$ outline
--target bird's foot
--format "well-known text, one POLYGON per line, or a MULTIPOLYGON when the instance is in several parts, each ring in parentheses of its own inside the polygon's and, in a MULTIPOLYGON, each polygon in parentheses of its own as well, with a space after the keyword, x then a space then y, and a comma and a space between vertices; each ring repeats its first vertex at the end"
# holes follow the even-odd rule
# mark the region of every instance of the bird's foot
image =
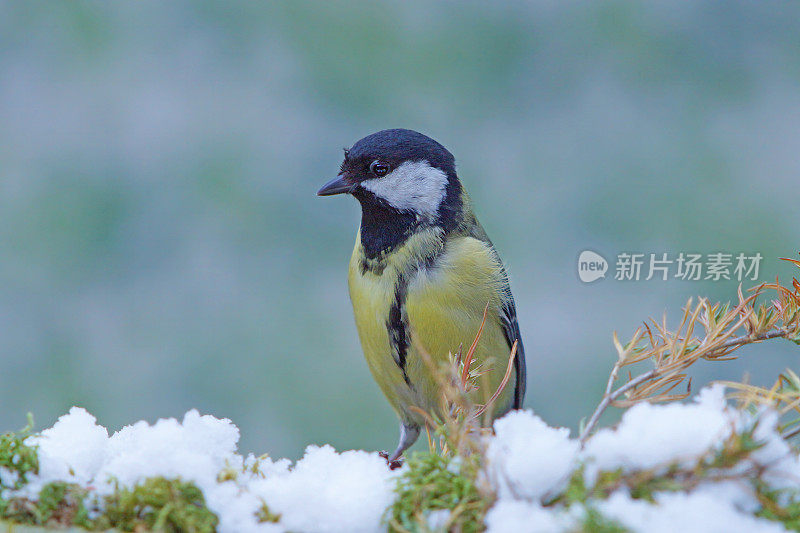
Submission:
POLYGON ((379 455, 386 460, 390 470, 395 470, 401 468, 403 463, 402 457, 395 460, 389 460, 389 453, 386 451, 379 451, 379 455))

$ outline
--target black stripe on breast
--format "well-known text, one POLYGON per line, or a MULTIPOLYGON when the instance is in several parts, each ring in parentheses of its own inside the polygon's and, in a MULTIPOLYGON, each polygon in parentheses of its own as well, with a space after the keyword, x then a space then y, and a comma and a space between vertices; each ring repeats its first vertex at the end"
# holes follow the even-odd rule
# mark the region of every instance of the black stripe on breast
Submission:
POLYGON ((408 350, 410 341, 408 318, 405 310, 405 306, 409 281, 421 270, 433 270, 444 246, 433 247, 430 253, 408 273, 399 275, 395 287, 394 300, 390 308, 387 323, 387 328, 394 358, 403 375, 404 381, 413 391, 414 387, 410 380, 406 371, 408 350))
POLYGON ((395 297, 389 311, 389 317, 387 323, 387 328, 394 358, 403 375, 404 380, 409 387, 413 389, 406 370, 406 360, 409 343, 407 332, 407 319, 404 310, 407 286, 407 281, 404 276, 400 276, 395 287, 395 297))

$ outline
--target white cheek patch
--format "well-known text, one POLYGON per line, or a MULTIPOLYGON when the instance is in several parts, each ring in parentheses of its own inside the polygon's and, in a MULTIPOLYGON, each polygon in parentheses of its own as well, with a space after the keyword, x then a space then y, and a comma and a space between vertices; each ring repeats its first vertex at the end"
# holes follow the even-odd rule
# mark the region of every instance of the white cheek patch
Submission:
POLYGON ((445 190, 448 179, 446 173, 429 165, 426 161, 407 161, 382 178, 375 178, 361 182, 361 186, 388 202, 392 206, 398 209, 415 212, 417 214, 431 219, 435 218, 439 207, 445 195, 445 190))

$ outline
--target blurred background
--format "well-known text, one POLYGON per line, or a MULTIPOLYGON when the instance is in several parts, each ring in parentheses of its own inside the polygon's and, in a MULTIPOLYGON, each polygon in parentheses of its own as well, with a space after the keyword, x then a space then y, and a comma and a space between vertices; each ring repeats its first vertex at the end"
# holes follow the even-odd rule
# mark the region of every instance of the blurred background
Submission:
MULTIPOLYGON (((666 313, 675 322, 688 296, 734 299, 737 281, 615 281, 613 260, 618 252, 761 252, 760 280, 788 279, 798 271, 778 258, 796 256, 800 223, 800 4, 793 2, 585 2, 570 2, 113 2, 0 2, 0 431, 20 428, 30 410, 42 429, 74 405, 84 406, 112 431, 137 420, 181 415, 190 408, 233 420, 242 430, 241 450, 297 458, 308 443, 329 443, 338 448, 391 449, 396 441, 396 419, 368 372, 360 350, 347 294, 346 271, 361 210, 351 198, 319 199, 314 192, 338 171, 343 147, 376 130, 400 126, 425 132, 452 150, 485 227, 509 266, 528 358, 528 405, 549 423, 574 427, 596 405, 615 357, 612 331, 625 340, 645 318, 666 313), (575 262, 582 249, 597 250, 613 263, 606 280, 581 284, 575 262)), ((700 364, 693 373, 695 389, 711 379, 743 379, 764 385, 800 360, 799 348, 782 340, 743 350, 737 362, 700 364)))

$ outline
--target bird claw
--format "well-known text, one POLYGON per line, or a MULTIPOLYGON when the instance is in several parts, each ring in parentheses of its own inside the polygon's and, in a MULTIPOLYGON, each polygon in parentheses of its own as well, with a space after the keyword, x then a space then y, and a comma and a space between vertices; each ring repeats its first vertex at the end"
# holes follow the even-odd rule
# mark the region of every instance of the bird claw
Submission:
POLYGON ((389 460, 389 453, 386 451, 379 451, 379 456, 386 460, 390 470, 395 470, 401 468, 403 464, 402 457, 392 461, 389 460))

